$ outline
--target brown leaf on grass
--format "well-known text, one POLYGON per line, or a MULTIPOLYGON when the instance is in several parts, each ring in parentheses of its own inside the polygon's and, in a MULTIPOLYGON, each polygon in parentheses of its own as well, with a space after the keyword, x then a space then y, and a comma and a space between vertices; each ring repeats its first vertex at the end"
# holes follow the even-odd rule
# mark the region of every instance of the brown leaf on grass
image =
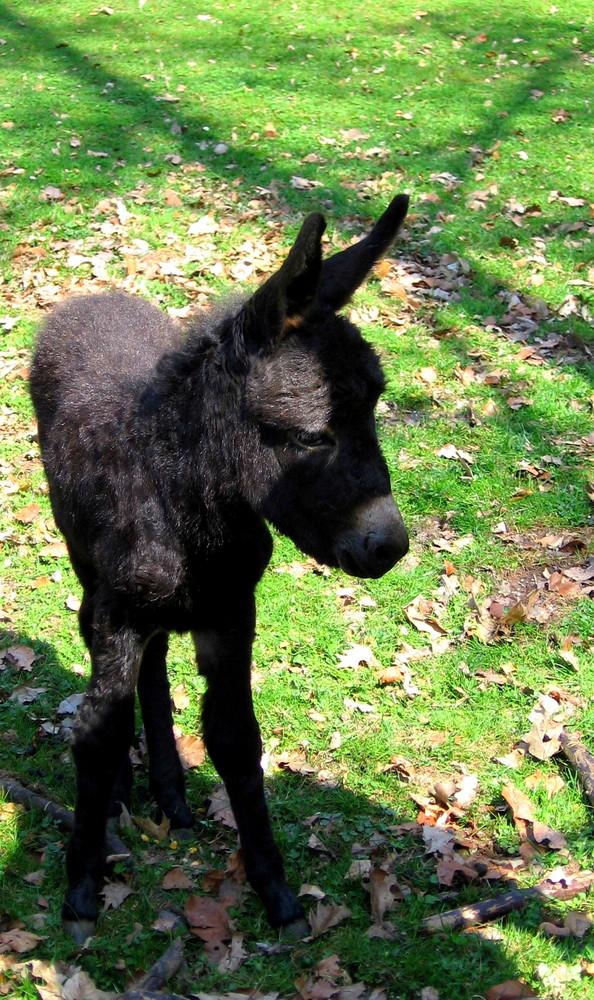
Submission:
POLYGON ((452 443, 448 443, 434 453, 439 457, 462 461, 463 463, 470 464, 474 464, 474 458, 466 451, 459 448, 452 443))
POLYGON ((502 789, 503 796, 510 806, 515 825, 521 839, 526 842, 530 842, 534 845, 544 845, 553 850, 559 850, 565 848, 567 844, 563 835, 553 830, 535 818, 532 804, 526 795, 512 784, 508 783, 502 789))
POLYGON ((579 596, 582 592, 582 588, 580 584, 568 578, 562 573, 555 571, 550 576, 548 582, 548 587, 549 591, 557 593, 565 597, 570 597, 579 596))
POLYGON ((410 698, 414 697, 420 693, 419 688, 414 684, 412 672, 409 667, 404 664, 397 666, 394 664, 377 674, 377 678, 380 684, 402 684, 402 692, 397 692, 410 698))
POLYGON ((237 825, 233 813, 225 786, 221 782, 213 791, 209 796, 210 805, 207 812, 207 816, 224 825, 232 829, 237 829, 237 825))
POLYGON ((423 825, 422 830, 422 834, 426 852, 430 854, 439 853, 444 856, 453 854, 456 837, 453 830, 443 827, 423 825))
POLYGON ((326 906, 319 901, 316 909, 309 912, 309 920, 313 938, 320 936, 350 917, 352 912, 346 906, 331 904, 326 906))
MULTIPOLYGON (((111 992, 106 992, 97 988, 93 980, 85 971, 78 969, 74 966, 69 968, 69 972, 74 969, 73 974, 68 976, 62 984, 60 992, 58 995, 62 1000, 113 1000, 114 994, 111 992)), ((46 997, 42 994, 42 1000, 46 1000, 46 997)))
POLYGON ((462 810, 468 808, 476 799, 478 787, 478 777, 474 774, 465 774, 467 775, 456 776, 448 781, 437 782, 434 786, 433 791, 434 796, 447 807, 453 804, 458 808, 462 810))
POLYGON ((442 606, 435 602, 427 599, 420 595, 405 608, 405 613, 409 621, 420 631, 427 632, 431 637, 436 638, 447 635, 448 631, 438 621, 436 615, 442 610, 442 606))
POLYGON ((187 691, 185 684, 181 683, 175 687, 171 693, 171 700, 176 711, 182 711, 189 707, 191 703, 191 699, 187 691))
POLYGON ((500 620, 501 624, 510 627, 521 622, 525 622, 529 620, 531 611, 539 597, 539 590, 534 590, 528 594, 509 609, 500 620))
POLYGON ((378 867, 374 867, 365 878, 363 884, 370 894, 371 913, 374 924, 382 924, 385 913, 393 909, 396 903, 404 899, 404 895, 394 875, 389 873, 378 867))
POLYGON ((584 937, 592 927, 593 919, 590 914, 584 911, 570 911, 565 915, 562 926, 548 921, 540 924, 538 929, 547 936, 562 937, 574 937, 580 939, 584 937))
POLYGON ((61 541, 57 540, 42 547, 39 551, 39 555, 43 557, 58 558, 66 557, 68 554, 68 550, 66 544, 61 541))
POLYGON ((45 938, 24 930, 15 928, 0 933, 0 953, 12 952, 23 953, 31 950, 36 947, 39 942, 46 939, 45 938))
POLYGON ((46 688, 36 688, 25 685, 21 685, 14 689, 8 700, 15 701, 21 705, 31 704, 39 698, 46 692, 46 688))
POLYGON ((514 410, 518 410, 524 406, 531 406, 533 401, 525 397, 521 396, 513 397, 515 396, 511 396, 506 399, 506 403, 508 407, 514 410))
POLYGON ((320 900, 326 897, 326 892, 316 885, 304 883, 306 884, 302 884, 297 895, 300 896, 311 896, 315 899, 320 900))
POLYGON ((39 870, 26 874, 28 875, 23 876, 23 881, 29 884, 37 886, 41 886, 45 878, 45 871, 42 869, 37 869, 39 870))
POLYGON ((189 735, 183 735, 176 738, 176 746, 183 768, 187 770, 201 766, 204 762, 206 757, 206 748, 201 738, 189 735))
POLYGON ((194 888, 194 883, 180 867, 174 867, 167 872, 162 881, 162 889, 167 890, 181 889, 185 890, 194 888))
MULTIPOLYGON (((216 963, 220 972, 225 973, 230 973, 238 970, 248 957, 248 951, 243 947, 244 933, 232 933, 231 940, 229 946, 224 949, 224 953, 216 963)), ((213 951, 215 961, 220 946, 218 945, 213 951)), ((207 943, 206 947, 207 953, 213 946, 207 943)))
POLYGON ((525 779, 526 786, 530 788, 544 787, 549 798, 552 798, 560 792, 565 786, 565 782, 559 774, 547 774, 542 771, 536 771, 525 779))
POLYGON ((14 519, 20 523, 25 524, 31 524, 38 518, 41 513, 41 507, 35 503, 31 503, 24 507, 14 514, 14 519))
POLYGON ((370 134, 358 128, 354 127, 347 130, 341 129, 340 133, 343 139, 347 141, 363 141, 370 138, 370 134))
POLYGON ((522 742, 532 757, 539 760, 547 760, 561 750, 560 737, 564 727, 563 720, 559 718, 559 704, 555 699, 547 695, 541 695, 538 702, 531 712, 529 718, 533 724, 531 730, 522 737, 522 742))
POLYGON ((590 558, 581 566, 564 568, 562 571, 563 575, 579 583, 587 583, 594 580, 594 558, 590 558))
POLYGON ((512 815, 519 834, 522 840, 528 840, 528 826, 533 822, 534 818, 532 804, 525 794, 518 789, 513 784, 509 783, 502 787, 502 794, 512 811, 512 815))
POLYGON ((40 194, 40 200, 47 201, 60 201, 64 199, 64 194, 58 187, 51 185, 47 185, 40 194))
POLYGON ((190 927, 191 932, 206 942, 212 941, 227 942, 231 937, 231 931, 229 915, 226 908, 219 902, 210 898, 191 894, 187 899, 184 908, 184 915, 190 927))
POLYGON ((382 769, 382 773, 393 773, 398 775, 402 780, 407 780, 414 776, 416 770, 413 764, 407 759, 401 755, 397 754, 391 758, 389 763, 382 769))
POLYGON ((163 193, 163 200, 166 206, 171 207, 180 207, 182 204, 182 200, 177 192, 171 189, 166 189, 163 193))
POLYGON ((37 659, 37 655, 32 648, 24 645, 13 645, 0 652, 0 660, 4 660, 7 665, 26 672, 31 672, 33 663, 37 659))
POLYGON ((381 280, 380 285, 381 289, 386 295, 394 297, 403 301, 406 300, 408 293, 406 289, 396 278, 389 276, 381 280))
POLYGON ((132 894, 133 890, 128 886, 120 882, 115 883, 107 883, 103 888, 101 894, 104 898, 104 903, 103 910, 115 909, 119 908, 128 896, 132 894))
POLYGON ((525 757, 525 752, 521 749, 515 749, 507 755, 493 758, 494 761, 512 769, 518 769, 524 761, 525 757))
POLYGON ((531 837, 537 844, 541 844, 552 850, 562 850, 567 847, 567 841, 563 835, 537 820, 533 820, 531 837))
POLYGON ((149 836, 159 840, 163 840, 168 836, 170 828, 170 822, 167 817, 163 817, 161 824, 156 824, 152 819, 136 816, 131 817, 135 824, 149 836))
POLYGON ((485 1000, 525 1000, 539 996, 529 985, 520 980, 508 980, 490 988, 485 993, 485 1000))
POLYGON ((467 881, 471 881, 477 877, 477 871, 473 868, 468 866, 462 857, 454 851, 452 854, 440 859, 437 864, 436 869, 439 882, 442 885, 451 886, 455 877, 462 874, 467 881))
POLYGON ((312 774, 316 772, 316 768, 308 762, 306 751, 301 748, 291 751, 284 751, 273 757, 271 759, 275 766, 281 770, 296 774, 312 774))

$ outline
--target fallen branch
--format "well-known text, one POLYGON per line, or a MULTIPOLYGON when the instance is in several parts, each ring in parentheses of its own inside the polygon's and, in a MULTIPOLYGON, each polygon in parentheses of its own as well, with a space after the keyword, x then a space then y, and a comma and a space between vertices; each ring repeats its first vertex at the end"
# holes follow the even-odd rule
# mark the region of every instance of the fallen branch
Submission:
POLYGON ((489 922, 521 908, 529 901, 535 899, 569 899, 587 890, 594 881, 594 872, 587 871, 571 877, 571 882, 549 882, 545 880, 532 888, 513 890, 503 895, 458 908, 428 917, 423 920, 422 929, 429 933, 434 933, 444 930, 458 930, 489 922))
MULTIPOLYGON (((43 796, 28 789, 9 774, 3 771, 0 775, 0 790, 4 791, 10 801, 29 809, 37 809, 49 815, 61 826, 70 831, 74 828, 74 815, 72 811, 55 803, 43 796)), ((131 857, 131 853, 128 847, 115 835, 107 833, 106 842, 109 854, 117 856, 122 859, 131 857)))
POLYGON ((184 945, 182 939, 177 937, 166 951, 140 980, 132 986, 121 996, 122 1000, 184 1000, 175 994, 160 992, 161 988, 179 969, 183 959, 184 945))
POLYGON ((594 757, 576 735, 563 730, 560 734, 559 739, 562 751, 568 760, 575 769, 582 785, 590 802, 594 805, 594 757))

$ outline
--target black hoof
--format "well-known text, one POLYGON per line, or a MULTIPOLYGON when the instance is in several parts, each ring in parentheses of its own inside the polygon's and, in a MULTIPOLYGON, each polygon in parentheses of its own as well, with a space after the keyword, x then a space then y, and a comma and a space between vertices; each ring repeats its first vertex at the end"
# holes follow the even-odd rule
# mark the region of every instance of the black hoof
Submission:
MULTIPOLYGON (((165 814, 170 822, 170 836, 175 831, 176 836, 179 835, 181 830, 187 830, 191 834, 195 826, 195 820, 194 815, 186 803, 181 802, 176 807, 169 809, 159 809, 159 822, 165 814)), ((185 838, 179 836, 178 839, 188 839, 187 835, 185 838)))
POLYGON ((96 922, 89 920, 80 920, 67 918, 63 918, 62 925, 65 932, 69 934, 77 945, 83 946, 87 939, 95 933, 96 922))
POLYGON ((311 936, 311 927, 305 917, 298 917, 280 928, 280 935, 282 939, 298 940, 311 936))
POLYGON ((169 837, 174 840, 185 842, 192 840, 195 836, 194 826, 189 828, 184 826, 180 827, 170 828, 169 833, 169 837))

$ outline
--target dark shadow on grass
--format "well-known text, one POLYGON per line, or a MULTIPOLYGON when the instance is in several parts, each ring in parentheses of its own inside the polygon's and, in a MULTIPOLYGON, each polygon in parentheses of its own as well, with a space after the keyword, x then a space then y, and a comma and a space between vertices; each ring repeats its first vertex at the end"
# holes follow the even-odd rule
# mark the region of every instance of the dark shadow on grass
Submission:
MULTIPOLYGON (((290 957, 291 969, 308 968, 328 955, 328 948, 359 959, 348 959, 351 978, 391 993, 403 983, 409 991, 433 985, 446 1000, 483 993, 490 985, 519 976, 512 954, 475 934, 450 933, 428 939, 422 930, 422 919, 430 914, 497 895, 506 889, 498 883, 456 884, 451 888, 439 886, 435 872, 436 857, 427 854, 419 835, 399 826, 412 818, 413 808, 405 816, 346 788, 317 781, 313 776, 275 772, 267 781, 272 817, 292 885, 317 884, 328 894, 322 903, 347 905, 353 916, 330 935, 296 944, 290 957), (371 921, 369 896, 360 878, 344 880, 354 859, 371 859, 376 866, 386 863, 406 896, 385 918, 397 931, 393 941, 366 937, 371 921), (422 959, 430 948, 431 963, 422 959)), ((127 835, 137 863, 129 885, 136 891, 121 911, 101 914, 97 936, 86 957, 80 960, 99 981, 98 986, 121 986, 120 977, 97 958, 108 953, 114 933, 125 933, 127 910, 130 929, 135 918, 155 919, 158 909, 183 908, 189 890, 167 893, 161 889, 162 874, 173 865, 188 866, 198 856, 201 862, 193 891, 202 894, 201 872, 212 869, 225 870, 229 853, 237 848, 236 834, 214 820, 207 820, 203 803, 216 781, 209 768, 188 773, 189 799, 197 809, 196 840, 172 850, 168 843, 142 840, 138 832, 127 835)), ((46 816, 39 822, 33 813, 21 813, 19 847, 5 859, 3 907, 7 927, 16 919, 29 926, 31 916, 39 911, 37 885, 23 887, 23 875, 39 868, 41 852, 46 878, 42 892, 50 902, 44 930, 48 937, 36 949, 36 958, 69 957, 72 943, 61 932, 58 915, 64 885, 63 862, 64 834, 46 816)), ((2 765, 24 783, 34 784, 53 800, 59 783, 62 800, 73 801, 74 773, 62 739, 49 736, 21 752, 14 738, 4 750, 2 765), (50 751, 40 767, 34 760, 43 748, 50 751), (57 783, 55 767, 63 770, 57 783)), ((47 685, 49 695, 37 716, 51 720, 56 712, 47 706, 83 683, 63 668, 52 645, 12 631, 0 640, 0 648, 17 643, 34 647, 39 660, 30 682, 47 685)), ((237 929, 244 932, 249 958, 233 982, 239 988, 247 986, 263 960, 255 941, 275 939, 252 892, 236 914, 237 929)), ((540 906, 532 903, 509 919, 521 930, 535 932, 543 914, 540 906)), ((136 803, 141 815, 148 814, 146 765, 135 768, 136 803)), ((19 724, 22 714, 25 730, 37 731, 37 724, 29 718, 33 706, 14 706, 8 725, 19 724)), ((565 941, 554 947, 562 961, 579 962, 580 942, 565 941)), ((196 976, 204 975, 204 960, 189 952, 196 976)), ((266 975, 273 981, 280 959, 271 955, 266 975)), ((155 933, 149 947, 158 955, 163 949, 162 938, 155 933)), ((315 910, 317 900, 304 897, 305 907, 315 910)), ((133 943, 127 955, 137 963, 133 943)), ((123 876, 117 870, 109 878, 123 876)))
MULTIPOLYGON (((319 884, 329 895, 323 902, 348 905, 354 915, 337 936, 297 944, 291 959, 293 967, 308 966, 326 956, 329 945, 340 948, 342 939, 351 954, 359 954, 358 966, 348 966, 353 978, 391 991, 398 980, 412 990, 450 980, 454 993, 440 992, 444 999, 462 995, 471 981, 478 990, 518 974, 511 956, 504 954, 498 945, 465 935, 453 935, 432 941, 432 965, 420 973, 419 953, 428 947, 420 929, 421 917, 444 907, 435 876, 435 860, 425 854, 421 840, 398 828, 398 824, 410 819, 341 787, 331 787, 308 776, 277 773, 267 780, 272 816, 291 882, 297 888, 301 883, 319 884), (395 941, 371 940, 364 935, 371 923, 369 898, 360 880, 344 881, 354 858, 373 858, 376 864, 393 859, 393 872, 408 894, 387 919, 397 928, 395 941), (308 848, 308 838, 319 837, 317 850, 308 848), (353 854, 353 843, 361 847, 353 854)), ((61 665, 54 646, 21 633, 6 632, 0 640, 0 649, 16 643, 33 647, 38 655, 34 671, 26 678, 34 686, 46 686, 48 693, 43 702, 12 707, 5 726, 19 730, 20 736, 3 745, 1 768, 54 801, 72 805, 75 775, 63 736, 39 735, 39 720, 53 721, 59 699, 84 685, 61 665)), ((72 945, 60 930, 59 913, 64 884, 63 861, 64 832, 45 816, 40 822, 32 812, 21 812, 19 846, 5 860, 3 906, 7 927, 16 919, 29 926, 31 916, 39 911, 39 886, 23 884, 23 876, 39 868, 39 854, 44 853, 46 878, 42 891, 50 903, 44 931, 49 937, 36 948, 37 958, 68 957, 72 945)), ((159 907, 183 906, 188 892, 165 893, 159 888, 165 869, 193 859, 194 842, 183 844, 173 854, 168 844, 142 841, 138 832, 127 835, 136 860, 130 887, 155 902, 154 919, 159 907), (143 859, 152 859, 148 869, 143 859)), ((189 800, 198 808, 196 844, 206 868, 225 868, 229 853, 237 848, 236 833, 205 817, 204 799, 216 782, 211 769, 188 772, 189 800)), ((237 919, 238 929, 245 931, 249 958, 236 983, 249 986, 250 962, 261 961, 254 942, 275 939, 252 892, 237 919)), ((94 953, 102 953, 101 939, 110 942, 115 924, 121 930, 126 911, 101 914, 96 942, 87 961, 96 976, 94 953)), ((135 804, 141 815, 149 813, 145 765, 135 768, 135 804)), ((491 886, 478 889, 446 890, 446 908, 491 893, 491 886)), ((118 984, 118 977, 103 967, 107 985, 118 984)), ((16 676, 3 672, 3 686, 6 693, 16 676)), ((153 943, 157 954, 163 948, 158 934, 153 943)), ((317 901, 304 897, 305 906, 315 909, 317 901)), ((195 891, 202 893, 201 877, 197 877, 195 891)))

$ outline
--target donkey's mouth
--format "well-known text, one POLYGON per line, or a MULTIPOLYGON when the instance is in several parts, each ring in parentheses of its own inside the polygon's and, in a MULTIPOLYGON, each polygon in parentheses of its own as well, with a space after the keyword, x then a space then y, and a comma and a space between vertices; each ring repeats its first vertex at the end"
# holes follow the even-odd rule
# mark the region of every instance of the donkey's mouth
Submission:
POLYGON ((338 544, 336 548, 336 557, 340 568, 351 576, 363 578, 380 578, 392 568, 408 552, 408 537, 404 531, 403 538, 395 539, 377 539, 372 536, 361 540, 358 545, 344 545, 338 544))
POLYGON ((409 548, 409 537, 400 513, 391 495, 391 493, 368 501, 357 510, 349 528, 339 534, 334 543, 334 554, 339 566, 351 576, 366 578, 379 578, 389 571, 397 562, 405 556, 409 548))

